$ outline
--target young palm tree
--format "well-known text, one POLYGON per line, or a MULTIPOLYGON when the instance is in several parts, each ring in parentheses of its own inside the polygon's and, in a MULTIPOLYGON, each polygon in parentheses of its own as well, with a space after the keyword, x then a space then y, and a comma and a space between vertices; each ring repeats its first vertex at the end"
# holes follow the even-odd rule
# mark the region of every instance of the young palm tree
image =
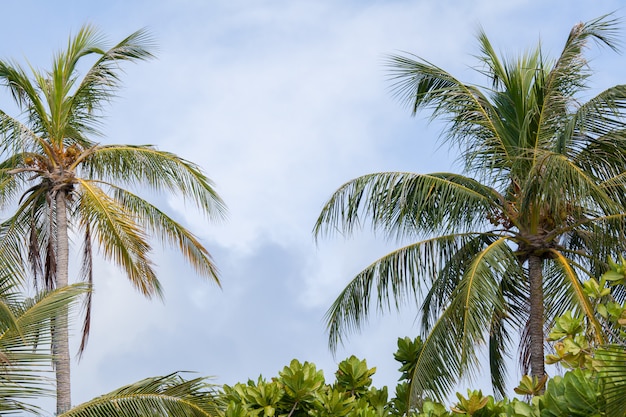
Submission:
MULTIPOLYGON (((193 234, 149 202, 128 190, 124 186, 143 185, 154 190, 172 192, 194 203, 212 220, 224 214, 224 206, 209 180, 198 166, 171 153, 161 151, 152 146, 104 145, 94 141, 101 119, 103 105, 111 99, 119 86, 119 63, 152 58, 150 38, 144 30, 137 31, 110 49, 105 48, 101 34, 90 26, 84 26, 68 43, 67 50, 55 55, 50 72, 33 70, 32 78, 18 65, 0 60, 0 81, 9 91, 23 114, 23 118, 12 117, 0 110, 0 153, 0 206, 5 208, 18 202, 16 213, 3 224, 2 244, 22 245, 21 259, 31 264, 35 275, 43 277, 48 288, 61 288, 68 285, 69 230, 83 240, 83 272, 90 284, 92 280, 92 246, 97 245, 105 258, 111 260, 123 269, 134 286, 146 296, 159 295, 161 290, 150 257, 149 235, 154 234, 162 241, 176 246, 199 273, 219 283, 217 271, 208 252, 193 234), (95 61, 81 79, 77 73, 84 60, 92 56, 95 61)), ((57 375, 57 414, 70 409, 70 370, 66 311, 55 319, 54 364, 57 375)), ((88 307, 83 332, 82 352, 89 329, 88 307)))
POLYGON ((623 222, 626 209, 624 182, 626 163, 626 85, 613 86, 582 104, 579 100, 590 74, 583 52, 590 39, 613 48, 617 22, 606 16, 573 28, 557 61, 546 61, 539 47, 512 60, 499 59, 484 33, 479 32, 481 71, 492 83, 491 89, 463 83, 437 66, 415 56, 391 56, 390 63, 396 95, 410 106, 414 115, 421 108, 432 109, 432 117, 447 121, 446 139, 460 148, 467 175, 448 173, 419 174, 396 172, 371 174, 354 179, 338 189, 324 207, 313 230, 316 236, 337 230, 350 235, 363 216, 369 216, 374 227, 392 237, 413 238, 420 240, 382 257, 358 274, 344 289, 327 313, 331 349, 343 340, 346 333, 360 328, 374 303, 382 311, 412 299, 420 299, 425 345, 418 359, 413 380, 414 395, 443 396, 461 375, 473 375, 479 364, 478 346, 488 346, 492 384, 498 394, 505 392, 506 356, 515 338, 511 330, 520 329, 520 349, 523 369, 540 378, 544 376, 544 325, 568 309, 582 310, 595 322, 589 303, 581 290, 579 274, 599 275, 610 250, 624 250, 623 222))

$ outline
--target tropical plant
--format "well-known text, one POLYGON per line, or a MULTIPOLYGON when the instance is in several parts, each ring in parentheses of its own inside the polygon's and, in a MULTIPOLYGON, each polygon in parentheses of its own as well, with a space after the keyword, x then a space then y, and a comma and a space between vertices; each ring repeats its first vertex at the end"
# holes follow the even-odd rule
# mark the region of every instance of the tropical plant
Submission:
POLYGON ((423 406, 421 401, 411 402, 411 391, 412 379, 415 373, 415 367, 420 356, 423 345, 421 338, 418 335, 413 341, 410 337, 398 338, 397 344, 398 348, 394 355, 394 359, 402 365, 398 369, 401 374, 399 382, 396 387, 395 396, 391 401, 393 410, 399 415, 407 415, 423 406))
POLYGON ((246 384, 239 383, 232 386, 224 385, 219 398, 224 417, 241 417, 245 416, 274 417, 282 416, 293 417, 343 417, 347 416, 362 417, 389 417, 390 411, 386 386, 379 390, 371 386, 372 382, 371 376, 375 373, 375 368, 368 368, 366 362, 353 356, 339 363, 335 384, 327 384, 322 371, 318 370, 313 363, 292 360, 289 366, 285 366, 278 376, 269 381, 260 376, 256 381, 249 380, 246 384))
MULTIPOLYGON (((331 384, 326 383, 322 374, 313 363, 293 361, 269 381, 260 376, 256 381, 223 386, 216 398, 220 417, 292 417, 296 416, 323 417, 443 417, 466 416, 483 417, 612 416, 623 416, 625 411, 616 409, 616 413, 609 413, 610 397, 606 395, 612 392, 623 394, 623 386, 619 385, 618 369, 624 366, 605 354, 607 346, 593 346, 594 360, 587 363, 594 366, 588 368, 575 366, 562 375, 553 377, 547 381, 525 375, 515 391, 527 399, 509 398, 496 399, 491 395, 484 395, 481 390, 468 389, 466 394, 456 393, 457 401, 449 405, 426 398, 419 406, 405 407, 404 393, 405 382, 412 376, 406 373, 422 349, 419 338, 411 339, 406 337, 398 339, 398 349, 394 356, 401 365, 401 382, 396 388, 396 397, 388 400, 387 387, 377 389, 371 385, 374 368, 368 368, 366 362, 353 356, 339 363, 335 382, 331 384), (545 387, 545 393, 538 393, 540 386, 545 387)), ((574 319, 571 315, 563 315, 560 325, 554 327, 552 335, 562 334, 562 338, 576 337, 587 332, 587 327, 566 324, 574 319), (577 333, 562 333, 563 325, 577 333)), ((622 403, 624 395, 616 395, 622 403)))
MULTIPOLYGON (((601 276, 600 280, 591 278, 583 283, 583 288, 591 303, 609 343, 600 345, 589 335, 595 330, 590 326, 589 319, 585 316, 568 312, 558 318, 555 325, 549 335, 549 340, 553 342, 554 353, 547 355, 547 363, 558 363, 566 368, 587 372, 586 379, 595 381, 598 400, 592 404, 605 415, 611 417, 621 417, 626 415, 626 400, 623 394, 626 387, 626 304, 623 300, 624 290, 626 283, 626 261, 622 256, 619 262, 609 261, 610 269, 601 276)), ((576 387, 576 391, 581 393, 585 390, 580 387, 576 387)))
MULTIPOLYGON (((92 252, 95 246, 105 258, 120 266, 131 282, 140 292, 149 297, 162 294, 150 256, 150 235, 176 247, 199 273, 219 283, 217 271, 207 250, 191 232, 148 201, 123 187, 141 185, 153 190, 171 192, 193 203, 211 219, 219 218, 224 212, 224 206, 209 180, 197 165, 150 145, 106 145, 96 142, 92 137, 99 135, 104 105, 110 101, 120 86, 119 64, 152 58, 152 41, 145 30, 137 31, 111 48, 106 47, 102 36, 93 26, 84 26, 69 41, 66 50, 55 55, 50 71, 32 70, 32 78, 19 64, 0 60, 0 83, 6 87, 23 114, 19 117, 13 117, 0 110, 0 207, 4 209, 17 207, 13 215, 2 224, 0 243, 17 249, 11 255, 31 267, 36 279, 43 278, 46 288, 64 288, 69 282, 69 233, 82 243, 82 275, 92 284, 92 252), (96 60, 80 79, 79 72, 90 57, 96 60)), ((61 414, 70 408, 70 364, 67 330, 67 312, 62 310, 56 320, 54 338, 54 365, 57 376, 57 413, 61 414)), ((88 336, 91 299, 89 295, 80 351, 84 349, 88 336)))
POLYGON ((186 381, 178 372, 169 375, 158 377, 151 377, 123 387, 79 405, 58 416, 61 417, 112 417, 145 416, 218 417, 219 413, 215 387, 207 382, 206 378, 196 378, 186 381))
POLYGON ((499 58, 484 32, 479 33, 481 73, 492 83, 490 88, 462 82, 446 71, 414 55, 391 55, 389 62, 394 92, 415 114, 421 109, 431 109, 433 118, 448 122, 443 139, 459 148, 466 175, 445 172, 426 174, 387 172, 365 175, 343 184, 324 206, 313 230, 316 238, 336 231, 351 235, 365 217, 388 237, 417 240, 375 261, 356 276, 339 295, 326 314, 331 350, 344 341, 346 335, 361 328, 374 305, 383 312, 413 301, 421 302, 421 321, 424 346, 417 361, 413 381, 414 396, 425 394, 441 398, 452 388, 460 376, 472 376, 479 367, 478 347, 487 345, 492 384, 499 395, 505 392, 507 355, 516 339, 514 331, 521 330, 520 361, 524 371, 540 379, 544 376, 544 343, 546 326, 567 310, 584 311, 595 326, 595 337, 603 337, 578 275, 599 276, 606 268, 607 255, 624 249, 624 236, 626 145, 625 136, 626 85, 616 85, 583 102, 591 73, 584 55, 589 40, 615 48, 618 22, 609 15, 574 26, 558 59, 548 60, 539 47, 514 59, 499 58))
POLYGON ((368 368, 366 361, 358 359, 356 356, 352 355, 352 356, 343 361, 339 364, 339 368, 336 373, 336 384, 338 388, 344 390, 357 398, 362 396, 369 392, 369 389, 372 383, 372 375, 376 372, 376 368, 368 368))
POLYGON ((4 254, 6 248, 0 248, 1 265, 0 270, 0 381, 0 415, 4 415, 27 411, 32 412, 41 411, 32 403, 41 397, 51 394, 46 376, 51 358, 49 347, 51 340, 51 327, 59 308, 66 308, 88 289, 85 284, 76 284, 48 292, 44 290, 32 298, 26 298, 22 295, 19 277, 13 274, 14 269, 7 263, 4 254))

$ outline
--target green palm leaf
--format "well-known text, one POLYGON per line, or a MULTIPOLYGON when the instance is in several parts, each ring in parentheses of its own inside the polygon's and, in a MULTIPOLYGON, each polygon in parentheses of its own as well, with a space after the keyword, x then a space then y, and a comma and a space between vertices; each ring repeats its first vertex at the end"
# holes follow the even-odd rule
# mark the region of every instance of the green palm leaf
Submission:
POLYGON ((138 146, 124 145, 105 145, 96 147, 86 152, 83 159, 78 159, 76 163, 83 170, 87 178, 99 179, 107 181, 122 181, 129 184, 142 184, 159 191, 170 191, 194 202, 211 218, 219 218, 224 215, 225 207, 223 202, 214 190, 212 181, 206 177, 198 166, 171 153, 159 150, 149 145, 138 146))
POLYGON ((67 98, 70 102, 64 106, 72 109, 71 118, 65 125, 76 133, 68 132, 64 135, 77 140, 83 140, 84 133, 98 133, 99 122, 93 116, 95 110, 100 110, 113 96, 113 91, 120 87, 121 81, 117 70, 120 61, 130 61, 145 60, 155 58, 150 51, 154 46, 153 40, 146 30, 142 29, 133 33, 112 48, 104 50, 102 34, 92 26, 84 26, 79 32, 68 51, 71 64, 65 71, 69 73, 73 72, 76 64, 81 57, 87 54, 94 53, 100 55, 97 61, 88 71, 82 79, 73 94, 67 98))
POLYGON ((92 181, 78 180, 81 187, 80 199, 77 209, 83 222, 90 225, 94 237, 103 250, 103 255, 122 267, 133 285, 145 295, 150 296, 161 296, 161 286, 153 270, 152 263, 147 256, 150 250, 150 246, 145 233, 135 220, 120 203, 107 194, 92 181))
POLYGON ((472 265, 464 275, 445 309, 424 340, 424 345, 417 360, 411 386, 413 398, 420 398, 426 395, 441 399, 443 394, 453 388, 459 375, 472 375, 478 364, 478 357, 475 347, 485 344, 494 312, 503 312, 505 308, 500 294, 499 276, 510 269, 509 262, 516 263, 516 259, 509 247, 506 239, 499 239, 476 255, 472 265), (487 298, 489 303, 481 302, 487 298))
POLYGON ((625 346, 614 345, 601 348, 596 351, 595 360, 602 364, 600 367, 599 374, 600 379, 604 384, 603 394, 606 401, 606 415, 609 417, 618 417, 626 415, 626 398, 623 393, 626 388, 626 350, 625 346))
POLYGON ((594 335, 597 341, 600 343, 604 342, 604 334, 596 317, 595 311, 583 289, 582 285, 577 275, 571 265, 571 262, 560 253, 553 250, 552 252, 554 255, 556 260, 563 269, 565 275, 569 282, 568 287, 572 289, 579 307, 584 313, 590 322, 590 326, 594 328, 594 335))
MULTIPOLYGON (((3 313, 0 317, 0 367, 2 374, 2 384, 0 384, 0 414, 10 413, 20 410, 38 412, 38 408, 28 403, 29 400, 34 400, 53 393, 48 380, 44 377, 52 357, 49 351, 51 340, 51 324, 59 310, 75 302, 87 289, 84 285, 74 285, 50 292, 39 294, 35 299, 23 300, 15 293, 16 289, 11 286, 2 286, 0 304, 3 313)), ((4 278, 0 282, 5 283, 4 278)))
POLYGON ((140 223, 151 233, 159 237, 162 242, 171 244, 177 246, 181 252, 200 275, 210 277, 219 285, 218 270, 214 264, 211 256, 207 250, 192 233, 156 207, 138 196, 118 187, 109 185, 113 190, 113 198, 118 202, 120 206, 125 208, 132 217, 137 218, 140 223))
MULTIPOLYGON (((422 288, 427 288, 429 283, 428 277, 435 282, 438 273, 447 264, 452 264, 447 257, 453 257, 462 248, 482 237, 474 234, 454 234, 426 240, 396 250, 374 262, 355 277, 340 294, 327 312, 325 317, 329 334, 329 345, 333 352, 346 335, 361 328, 371 310, 371 302, 375 299, 375 308, 382 312, 393 308, 398 309, 409 301, 417 299, 422 288)), ((425 316, 431 308, 428 303, 425 316)))
POLYGON ((182 379, 180 375, 175 373, 161 377, 151 377, 123 387, 75 407, 58 417, 94 417, 105 416, 109 417, 148 416, 215 417, 219 415, 218 408, 212 387, 202 378, 187 380, 182 379))
POLYGON ((330 231, 328 225, 341 224, 340 232, 350 234, 359 223, 361 215, 370 217, 374 228, 383 230, 389 235, 395 235, 400 238, 419 230, 428 230, 432 232, 445 232, 459 228, 470 229, 484 218, 497 202, 498 196, 493 189, 484 186, 472 179, 455 174, 439 173, 426 175, 407 173, 388 172, 368 175, 357 178, 345 184, 337 190, 323 208, 314 228, 314 234, 319 236, 330 231))

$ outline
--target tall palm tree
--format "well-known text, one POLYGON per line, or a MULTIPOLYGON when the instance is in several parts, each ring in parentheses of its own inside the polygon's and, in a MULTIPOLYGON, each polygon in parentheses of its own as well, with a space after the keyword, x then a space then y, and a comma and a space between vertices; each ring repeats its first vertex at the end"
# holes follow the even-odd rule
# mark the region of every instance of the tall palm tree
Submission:
POLYGON ((581 104, 590 73, 584 53, 590 39, 614 49, 617 21, 608 15, 573 27, 557 60, 546 60, 539 47, 514 59, 499 59, 485 33, 479 31, 481 73, 489 79, 491 87, 466 84, 440 68, 414 55, 392 55, 389 62, 396 96, 410 106, 413 114, 422 108, 431 109, 433 118, 448 122, 443 138, 460 149, 466 174, 384 172, 359 177, 341 186, 324 206, 313 231, 317 237, 337 230, 350 235, 364 216, 389 237, 419 239, 375 261, 356 276, 341 293, 326 314, 331 349, 343 341, 346 334, 361 327, 374 304, 380 310, 396 309, 409 300, 420 300, 424 346, 417 361, 413 382, 414 395, 432 395, 441 398, 463 374, 472 376, 479 367, 479 346, 487 345, 493 387, 500 395, 505 391, 506 357, 516 339, 513 330, 520 330, 520 356, 523 369, 540 378, 544 376, 544 325, 568 309, 583 310, 597 327, 590 304, 581 289, 579 274, 600 275, 610 250, 624 250, 626 142, 626 85, 616 85, 581 104))
MULTIPOLYGON (((82 240, 82 273, 92 283, 92 250, 94 244, 106 258, 119 265, 136 288, 148 297, 160 295, 161 289, 151 261, 149 236, 153 234, 163 242, 176 246, 198 273, 219 283, 217 270, 207 250, 190 231, 143 198, 123 187, 142 185, 154 190, 171 192, 193 203, 212 220, 224 214, 224 206, 209 180, 198 166, 171 153, 159 150, 153 146, 103 145, 92 138, 99 134, 103 105, 110 101, 120 85, 119 64, 152 58, 150 36, 143 30, 137 31, 107 50, 101 34, 91 26, 84 26, 69 41, 66 50, 55 55, 51 71, 32 70, 32 78, 17 64, 0 60, 0 82, 7 88, 23 114, 15 118, 0 110, 0 153, 0 208, 17 207, 15 214, 5 221, 0 238, 4 243, 22 247, 21 259, 31 264, 34 275, 44 278, 47 288, 63 288, 69 283, 69 230, 82 240), (80 79, 79 71, 86 58, 93 58, 94 62, 80 79)), ((55 322, 54 361, 57 377, 57 414, 70 409, 70 368, 66 312, 61 312, 55 322)), ((88 336, 90 298, 88 297, 81 352, 88 336)))

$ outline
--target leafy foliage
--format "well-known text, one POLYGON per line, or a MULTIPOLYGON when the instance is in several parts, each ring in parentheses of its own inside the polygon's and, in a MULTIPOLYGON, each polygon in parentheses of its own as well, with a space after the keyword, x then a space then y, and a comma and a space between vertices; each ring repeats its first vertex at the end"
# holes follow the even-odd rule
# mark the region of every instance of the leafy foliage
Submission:
POLYGON ((401 363, 399 370, 401 374, 400 380, 410 380, 413 376, 416 363, 423 348, 423 344, 421 339, 419 336, 414 339, 408 337, 398 338, 397 344, 398 348, 394 356, 395 360, 401 363))
MULTIPOLYGON (((519 394, 526 396, 528 400, 502 398, 498 401, 491 395, 485 395, 479 390, 468 390, 466 394, 457 393, 455 402, 449 406, 426 398, 417 406, 409 406, 398 393, 406 393, 407 381, 413 374, 403 373, 396 389, 396 397, 388 399, 386 386, 381 389, 371 387, 371 378, 375 368, 368 368, 365 362, 353 356, 339 363, 335 382, 331 384, 326 383, 321 372, 316 370, 315 365, 294 360, 269 382, 261 377, 255 382, 225 386, 219 396, 220 414, 226 417, 262 416, 363 417, 453 417, 458 416, 491 417, 518 417, 607 416, 607 390, 610 386, 602 376, 602 370, 609 370, 600 353, 603 349, 594 352, 593 369, 577 367, 549 380, 546 385, 546 378, 539 379, 525 376, 516 390, 519 394)), ((398 349, 394 356, 404 368, 411 363, 421 344, 418 338, 412 340, 406 337, 398 339, 398 349)), ((575 336, 577 332, 564 337, 575 336)), ((581 332, 583 327, 575 327, 581 332)))
POLYGON ((339 364, 339 368, 335 375, 336 375, 336 384, 338 388, 350 393, 353 396, 359 397, 367 393, 372 381, 371 376, 375 373, 376 368, 368 369, 366 362, 360 360, 353 355, 339 364))
POLYGON ((310 416, 315 417, 342 417, 346 416, 375 417, 385 417, 389 415, 390 406, 388 400, 387 388, 379 389, 371 387, 372 381, 371 377, 375 372, 375 368, 368 368, 365 361, 352 356, 339 363, 335 382, 331 384, 326 383, 322 371, 318 371, 314 364, 308 362, 302 363, 294 359, 289 366, 284 367, 278 376, 269 381, 259 377, 256 382, 249 380, 246 385, 240 383, 233 386, 224 385, 220 398, 225 417, 237 417, 244 415, 271 417, 277 416, 286 417, 310 416))
POLYGON ((602 414, 600 412, 602 397, 597 379, 593 378, 588 371, 586 372, 581 369, 575 369, 564 374, 564 377, 556 376, 549 381, 545 393, 541 396, 537 397, 537 406, 541 411, 541 416, 552 417, 558 417, 566 415, 574 417, 598 417, 602 414))

